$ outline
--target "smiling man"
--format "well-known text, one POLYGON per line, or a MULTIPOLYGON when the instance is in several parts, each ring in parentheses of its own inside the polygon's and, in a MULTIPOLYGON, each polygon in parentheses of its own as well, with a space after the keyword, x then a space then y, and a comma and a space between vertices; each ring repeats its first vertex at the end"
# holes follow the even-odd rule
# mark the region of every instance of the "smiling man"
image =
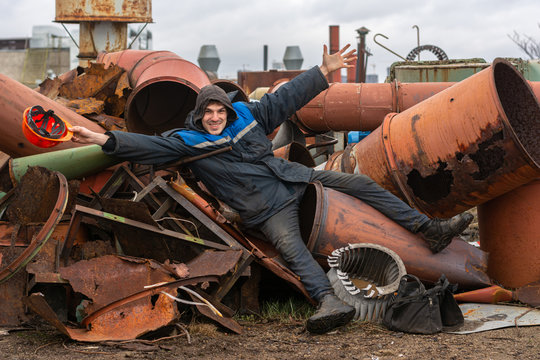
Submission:
POLYGON ((202 120, 202 125, 205 130, 210 134, 215 135, 219 135, 224 129, 226 125, 227 121, 227 112, 226 108, 222 103, 218 102, 212 102, 206 106, 202 120))
POLYGON ((460 215, 448 220, 431 219, 415 210, 362 174, 348 174, 329 171, 319 171, 273 156, 272 144, 266 136, 328 86, 326 76, 333 71, 352 66, 356 58, 354 50, 345 53, 348 45, 335 54, 329 54, 325 45, 322 64, 306 71, 279 88, 274 94, 267 94, 258 102, 231 102, 225 92, 217 86, 211 85, 202 88, 197 98, 195 108, 188 116, 185 123, 187 129, 174 129, 161 136, 152 136, 116 131, 100 134, 81 127, 73 127, 73 142, 100 144, 105 153, 141 164, 158 164, 173 161, 183 156, 196 156, 228 146, 233 147, 230 151, 192 162, 188 166, 198 179, 203 182, 212 194, 238 212, 245 227, 257 229, 275 246, 289 266, 300 278, 310 296, 319 302, 319 308, 306 324, 307 330, 313 333, 324 333, 347 323, 353 318, 355 310, 336 297, 324 271, 313 258, 302 240, 298 216, 299 202, 309 182, 320 181, 323 185, 361 199, 410 231, 422 234, 434 253, 443 250, 452 239, 466 228, 472 219, 470 214, 460 215))

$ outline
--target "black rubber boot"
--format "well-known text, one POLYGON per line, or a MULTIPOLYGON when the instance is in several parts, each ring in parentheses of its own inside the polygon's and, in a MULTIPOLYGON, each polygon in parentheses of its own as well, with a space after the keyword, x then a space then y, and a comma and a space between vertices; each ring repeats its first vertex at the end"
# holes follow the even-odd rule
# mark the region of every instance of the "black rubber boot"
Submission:
POLYGON ((430 249, 433 253, 437 253, 441 251, 449 245, 453 238, 461 234, 470 224, 474 217, 472 214, 467 213, 463 213, 446 220, 436 219, 432 219, 427 222, 420 228, 419 232, 423 238, 428 244, 430 249))
POLYGON ((338 327, 345 325, 351 321, 354 316, 355 312, 354 308, 346 304, 333 294, 328 294, 323 296, 319 304, 319 306, 315 314, 308 319, 306 325, 307 330, 311 333, 318 334, 324 334, 338 327))

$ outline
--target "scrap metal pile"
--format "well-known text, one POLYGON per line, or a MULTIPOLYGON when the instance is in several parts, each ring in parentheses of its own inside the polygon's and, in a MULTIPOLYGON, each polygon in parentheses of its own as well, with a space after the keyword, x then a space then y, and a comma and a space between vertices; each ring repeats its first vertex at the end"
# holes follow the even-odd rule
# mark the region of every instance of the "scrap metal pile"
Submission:
MULTIPOLYGON (((4 111, 0 120, 6 130, 0 134, 1 151, 6 153, 0 165, 0 304, 0 326, 20 326, 36 313, 70 338, 81 341, 128 340, 180 321, 184 307, 195 307, 199 312, 237 334, 243 330, 232 317, 234 310, 225 299, 234 292, 238 294, 237 304, 257 310, 257 276, 251 276, 255 264, 269 270, 310 299, 298 277, 286 265, 277 252, 260 234, 244 231, 236 221, 235 212, 214 198, 183 166, 193 158, 153 168, 123 162, 103 154, 98 146, 81 146, 69 141, 49 150, 34 147, 25 140, 20 129, 23 110, 37 104, 54 111, 70 123, 102 132, 113 129, 152 134, 181 127, 201 87, 211 83, 206 74, 193 64, 168 51, 129 50, 101 55, 90 67, 76 69, 53 80, 48 80, 34 91, 0 74, 0 105, 4 111)), ((327 259, 369 257, 375 261, 367 266, 375 281, 396 283, 395 276, 408 272, 427 282, 436 282, 442 273, 462 290, 476 290, 497 284, 513 290, 520 301, 537 307, 540 302, 539 227, 540 221, 540 107, 532 89, 507 61, 497 60, 489 68, 461 82, 436 88, 433 84, 411 86, 406 94, 419 91, 406 106, 390 96, 388 105, 378 97, 358 99, 346 94, 354 86, 356 94, 370 94, 369 84, 333 84, 282 126, 276 136, 276 155, 314 167, 313 159, 305 147, 305 136, 332 130, 375 130, 362 141, 332 155, 326 164, 328 170, 367 174, 385 188, 429 216, 449 217, 478 206, 481 249, 456 237, 444 251, 433 255, 424 241, 358 199, 311 183, 302 199, 300 220, 304 241, 317 260, 328 270, 327 259), (370 249, 391 249, 387 256, 350 245, 364 243, 370 249)), ((229 92, 235 92, 235 100, 248 100, 243 90, 230 81, 214 82, 229 92)), ((360 319, 379 320, 381 310, 364 309, 360 319)), ((342 270, 331 269, 333 280, 349 278, 342 270)), ((351 275, 362 277, 357 266, 351 275)), ((384 289, 385 301, 392 290, 384 289)), ((354 288, 354 280, 344 287, 354 288)))

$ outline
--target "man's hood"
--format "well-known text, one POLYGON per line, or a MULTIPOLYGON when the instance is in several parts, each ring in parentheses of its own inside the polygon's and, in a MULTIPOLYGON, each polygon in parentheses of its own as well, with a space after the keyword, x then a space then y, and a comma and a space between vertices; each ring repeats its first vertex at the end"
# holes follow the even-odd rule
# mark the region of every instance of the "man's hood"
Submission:
POLYGON ((189 113, 184 124, 188 129, 206 132, 202 125, 202 119, 206 108, 211 101, 216 101, 224 105, 227 110, 227 125, 237 119, 238 117, 232 105, 232 103, 229 97, 225 91, 216 85, 208 85, 203 87, 198 95, 196 100, 195 109, 189 113))

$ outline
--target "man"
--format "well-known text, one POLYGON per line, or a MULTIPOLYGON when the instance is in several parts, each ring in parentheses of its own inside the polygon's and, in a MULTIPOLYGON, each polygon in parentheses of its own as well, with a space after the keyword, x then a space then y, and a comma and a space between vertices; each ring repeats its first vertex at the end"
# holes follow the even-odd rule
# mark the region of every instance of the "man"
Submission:
POLYGON ((415 234, 420 231, 434 252, 442 250, 452 239, 466 228, 472 219, 469 214, 457 216, 449 220, 433 220, 411 208, 399 199, 379 186, 365 175, 340 173, 329 171, 318 171, 273 156, 271 143, 266 137, 278 126, 322 91, 328 88, 327 75, 336 70, 349 67, 356 60, 355 49, 346 53, 348 45, 338 52, 330 55, 324 45, 322 64, 303 73, 281 87, 273 94, 267 94, 258 102, 241 102, 231 103, 225 92, 216 86, 210 85, 202 88, 197 98, 195 107, 186 120, 187 129, 175 129, 161 136, 154 136, 114 131, 103 134, 95 133, 81 127, 73 127, 75 142, 100 144, 105 153, 142 164, 157 164, 176 160, 183 156, 194 156, 231 145, 231 151, 199 160, 188 165, 192 171, 217 198, 239 212, 244 226, 259 229, 281 254, 290 267, 300 278, 311 297, 319 302, 319 308, 306 324, 307 330, 313 333, 324 333, 347 323, 353 318, 355 310, 337 298, 323 270, 312 257, 301 238, 298 217, 299 202, 308 182, 320 181, 323 185, 359 198, 415 234))

